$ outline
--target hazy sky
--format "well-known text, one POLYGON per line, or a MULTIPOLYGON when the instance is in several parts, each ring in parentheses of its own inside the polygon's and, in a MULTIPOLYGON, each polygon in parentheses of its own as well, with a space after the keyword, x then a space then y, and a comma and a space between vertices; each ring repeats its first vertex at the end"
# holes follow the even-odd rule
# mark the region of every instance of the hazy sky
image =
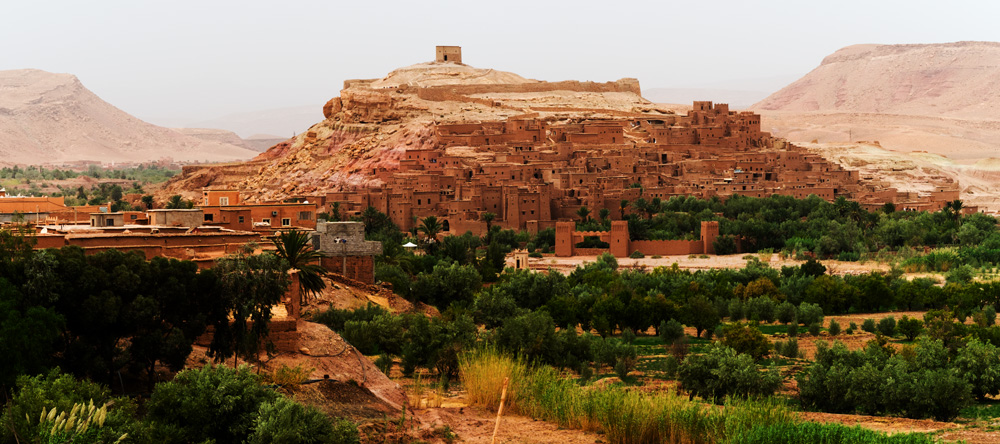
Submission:
POLYGON ((644 88, 765 88, 797 78, 817 66, 825 56, 842 47, 862 43, 929 43, 975 40, 1000 41, 1000 1, 893 1, 875 0, 801 1, 665 1, 636 2, 462 1, 203 1, 45 1, 7 0, 0 12, 0 69, 32 68, 75 74, 90 89, 117 107, 154 123, 192 122, 233 113, 305 105, 320 106, 338 93, 345 78, 378 78, 395 68, 434 59, 434 45, 461 45, 466 64, 511 71, 533 79, 606 81, 636 76, 644 88))

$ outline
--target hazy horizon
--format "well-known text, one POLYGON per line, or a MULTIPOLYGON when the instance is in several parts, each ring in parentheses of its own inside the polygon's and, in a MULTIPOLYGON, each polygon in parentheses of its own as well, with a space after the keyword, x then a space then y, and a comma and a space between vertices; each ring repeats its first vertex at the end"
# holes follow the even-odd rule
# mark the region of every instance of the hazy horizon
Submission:
POLYGON ((151 4, 143 2, 109 1, 100 4, 58 1, 14 3, 0 19, 0 37, 6 44, 0 54, 0 70, 33 68, 76 75, 84 85, 113 105, 151 123, 169 126, 279 108, 318 107, 339 93, 344 79, 381 77, 393 69, 433 59, 434 45, 462 45, 464 62, 472 66, 509 71, 540 80, 579 80, 608 81, 626 77, 638 77, 643 89, 709 89, 749 91, 794 80, 818 66, 822 58, 843 47, 856 44, 940 43, 967 40, 1000 41, 1000 31, 992 26, 1000 5, 977 2, 846 2, 822 4, 786 1, 697 3, 636 2, 626 7, 588 1, 557 3, 516 1, 493 5, 443 2, 424 4, 391 1, 359 5, 312 1, 284 4, 256 1, 207 3, 187 1, 151 4))

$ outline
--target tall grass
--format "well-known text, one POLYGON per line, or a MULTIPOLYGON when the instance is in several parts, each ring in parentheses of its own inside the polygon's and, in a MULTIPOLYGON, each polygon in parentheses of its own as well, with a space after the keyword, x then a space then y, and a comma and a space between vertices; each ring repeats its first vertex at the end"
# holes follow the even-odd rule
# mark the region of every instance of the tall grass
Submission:
POLYGON ((747 400, 728 399, 722 407, 694 402, 671 392, 647 393, 612 386, 607 388, 583 387, 548 366, 531 368, 524 361, 499 352, 491 348, 481 348, 463 354, 460 359, 460 373, 470 404, 495 409, 499 404, 503 379, 509 377, 507 410, 557 423, 563 427, 603 432, 609 444, 684 443, 703 444, 783 442, 858 443, 918 443, 931 442, 921 435, 896 435, 891 438, 899 441, 881 441, 885 436, 867 430, 800 422, 796 415, 777 399, 747 400), (816 441, 812 438, 829 436, 834 440, 816 441), (796 435, 795 431, 805 425, 803 435, 796 435))
POLYGON ((517 410, 517 389, 525 383, 528 367, 522 359, 516 359, 489 347, 483 347, 464 352, 460 359, 459 368, 460 377, 467 392, 468 403, 494 409, 499 406, 504 378, 509 378, 507 410, 517 410))

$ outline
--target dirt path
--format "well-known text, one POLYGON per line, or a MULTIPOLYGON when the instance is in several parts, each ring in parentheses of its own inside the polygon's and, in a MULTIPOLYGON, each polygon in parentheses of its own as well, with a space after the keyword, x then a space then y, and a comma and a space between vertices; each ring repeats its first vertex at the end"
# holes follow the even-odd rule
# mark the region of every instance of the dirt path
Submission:
POLYGON ((813 412, 802 412, 801 416, 803 420, 824 423, 838 423, 850 426, 859 426, 868 429, 886 432, 891 434, 900 433, 930 433, 945 441, 964 441, 968 444, 991 444, 1000 442, 1000 431, 992 430, 986 430, 986 427, 968 426, 947 422, 940 422, 928 419, 913 419, 893 417, 883 417, 813 412))
MULTIPOLYGON (((732 255, 685 255, 665 256, 657 258, 649 257, 636 259, 630 258, 618 258, 619 268, 642 269, 651 269, 662 266, 670 266, 676 263, 680 269, 695 270, 705 270, 723 268, 744 268, 747 261, 744 257, 752 256, 774 268, 779 269, 783 266, 798 266, 804 262, 791 259, 781 259, 778 254, 736 254, 732 255)), ((529 267, 533 270, 544 270, 552 268, 565 274, 571 272, 580 264, 596 261, 596 256, 585 256, 557 257, 553 255, 546 255, 540 258, 529 258, 529 267)), ((827 267, 829 274, 843 275, 848 274, 861 274, 873 271, 889 271, 889 264, 874 262, 847 262, 831 260, 821 260, 822 264, 827 267)), ((508 265, 513 266, 513 259, 508 259, 508 265)))
MULTIPOLYGON (((590 444, 604 442, 602 435, 573 429, 564 429, 553 423, 518 415, 505 414, 501 419, 496 443, 540 444, 545 443, 590 444)), ((418 410, 415 415, 433 430, 447 425, 453 433, 457 435, 456 442, 475 443, 490 443, 495 425, 495 412, 490 412, 474 407, 444 407, 418 410)))

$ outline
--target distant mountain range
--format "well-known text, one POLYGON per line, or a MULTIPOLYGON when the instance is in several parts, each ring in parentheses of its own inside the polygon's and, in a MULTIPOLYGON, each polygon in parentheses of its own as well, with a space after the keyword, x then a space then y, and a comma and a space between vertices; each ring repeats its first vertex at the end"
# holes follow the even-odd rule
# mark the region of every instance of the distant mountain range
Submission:
POLYGON ((254 150, 233 141, 202 139, 147 123, 126 113, 101 99, 82 85, 75 76, 28 69, 0 71, 0 162, 28 164, 58 163, 85 160, 105 162, 138 162, 170 158, 176 161, 206 161, 211 162, 245 160, 257 154, 254 150))
POLYGON ((1000 42, 958 42, 942 44, 880 45, 869 44, 845 47, 826 57, 820 65, 808 74, 757 103, 752 108, 761 111, 812 112, 841 112, 915 115, 968 119, 1000 120, 1000 42))

